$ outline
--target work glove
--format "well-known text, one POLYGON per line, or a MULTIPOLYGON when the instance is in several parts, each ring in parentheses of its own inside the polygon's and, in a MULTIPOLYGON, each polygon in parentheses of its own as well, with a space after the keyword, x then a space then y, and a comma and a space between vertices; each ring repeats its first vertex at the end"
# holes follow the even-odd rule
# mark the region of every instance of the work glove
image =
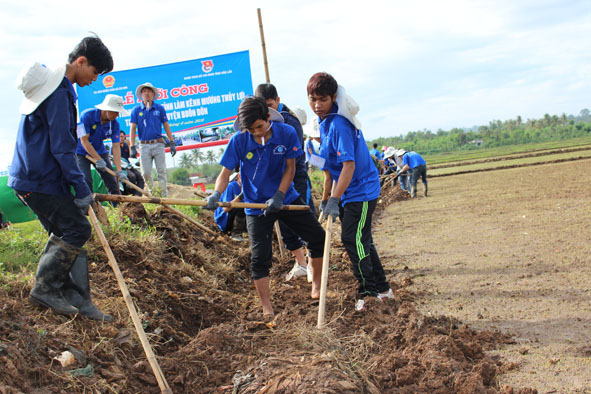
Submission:
POLYGON ((328 218, 329 214, 332 218, 334 223, 339 215, 340 198, 331 197, 328 201, 323 211, 322 211, 325 218, 328 218))
POLYGON ((208 204, 203 207, 206 209, 210 210, 214 210, 218 207, 217 203, 219 202, 220 194, 216 189, 211 195, 206 198, 207 203, 208 204))
POLYGON ((92 193, 80 198, 75 198, 74 200, 74 204, 81 210, 84 215, 88 215, 88 209, 90 205, 93 201, 93 197, 92 193))
POLYGON ((126 171, 122 170, 117 172, 117 175, 120 181, 127 180, 129 180, 127 175, 126 171))
POLYGON ((130 157, 133 158, 137 158, 137 149, 135 145, 132 145, 130 148, 130 157))
POLYGON ((319 207, 319 210, 321 214, 323 213, 325 209, 328 202, 328 200, 322 200, 319 207))
POLYGON ((264 212, 265 216, 269 214, 275 213, 280 211, 282 206, 283 206, 283 202, 285 195, 284 193, 278 190, 271 199, 267 200, 266 202, 268 206, 267 207, 264 212))
POLYGON ((96 169, 100 171, 104 171, 106 168, 106 164, 105 160, 101 158, 102 159, 98 159, 95 164, 96 169))
POLYGON ((171 156, 173 157, 175 156, 177 151, 176 150, 176 146, 175 142, 171 140, 169 144, 171 156))

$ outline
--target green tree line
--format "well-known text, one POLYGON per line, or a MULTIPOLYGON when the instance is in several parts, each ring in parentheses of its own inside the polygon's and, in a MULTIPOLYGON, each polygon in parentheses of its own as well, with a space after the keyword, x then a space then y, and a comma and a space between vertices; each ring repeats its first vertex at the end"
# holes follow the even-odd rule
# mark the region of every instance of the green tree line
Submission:
POLYGON ((447 131, 440 129, 435 132, 426 129, 418 131, 410 131, 404 135, 393 137, 383 137, 367 142, 370 147, 374 142, 381 146, 392 146, 410 151, 415 151, 425 154, 463 150, 478 149, 482 147, 493 147, 567 139, 591 135, 591 111, 587 109, 582 109, 578 116, 568 115, 564 113, 560 116, 545 114, 543 118, 523 120, 521 116, 504 121, 494 120, 487 125, 475 126, 471 129, 453 128, 447 131))

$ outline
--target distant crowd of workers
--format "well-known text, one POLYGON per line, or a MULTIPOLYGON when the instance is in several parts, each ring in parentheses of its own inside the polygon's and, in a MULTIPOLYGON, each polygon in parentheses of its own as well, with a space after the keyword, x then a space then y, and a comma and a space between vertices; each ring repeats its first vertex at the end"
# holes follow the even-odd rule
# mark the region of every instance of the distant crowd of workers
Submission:
POLYGON ((389 175, 396 172, 396 177, 402 190, 408 192, 413 199, 416 196, 417 184, 419 177, 424 185, 424 196, 428 197, 427 169, 425 160, 416 152, 412 151, 408 152, 403 149, 397 149, 393 147, 383 146, 381 152, 378 148, 378 144, 374 143, 372 148, 370 154, 379 170, 381 176, 389 175))

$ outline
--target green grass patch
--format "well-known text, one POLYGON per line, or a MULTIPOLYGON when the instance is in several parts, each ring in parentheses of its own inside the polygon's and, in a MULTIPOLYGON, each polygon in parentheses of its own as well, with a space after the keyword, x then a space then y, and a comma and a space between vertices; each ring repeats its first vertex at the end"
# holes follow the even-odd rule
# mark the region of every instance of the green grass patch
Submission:
POLYGON ((591 137, 587 136, 565 140, 561 140, 539 143, 505 146, 485 149, 487 148, 475 150, 450 152, 446 153, 440 153, 429 155, 422 155, 428 165, 432 165, 470 160, 475 160, 508 155, 537 151, 571 148, 588 145, 591 145, 591 137))
POLYGON ((9 229, 0 231, 0 276, 20 273, 23 271, 31 272, 35 271, 39 258, 48 238, 47 232, 42 227, 39 221, 36 220, 27 222, 12 224, 9 229))
POLYGON ((463 171, 475 171, 485 169, 504 167, 515 166, 534 163, 539 164, 550 163, 554 161, 583 157, 587 158, 591 158, 591 151, 580 151, 576 152, 572 152, 523 158, 480 163, 468 165, 457 166, 438 169, 428 170, 428 175, 436 175, 451 174, 463 171))

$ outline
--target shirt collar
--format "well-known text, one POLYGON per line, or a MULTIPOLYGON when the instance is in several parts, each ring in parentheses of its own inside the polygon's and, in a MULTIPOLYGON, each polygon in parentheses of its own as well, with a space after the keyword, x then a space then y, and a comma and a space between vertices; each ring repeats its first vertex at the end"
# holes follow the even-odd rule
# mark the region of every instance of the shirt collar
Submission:
POLYGON ((247 148, 248 152, 258 148, 263 148, 267 145, 272 142, 277 144, 277 139, 279 138, 277 134, 278 134, 275 130, 275 122, 271 120, 271 128, 272 132, 271 137, 270 139, 265 141, 265 145, 264 146, 260 144, 255 141, 253 135, 249 132, 245 130, 244 132, 248 134, 247 139, 248 143, 247 148))
POLYGON ((74 98, 74 102, 75 101, 77 100, 77 96, 76 91, 73 85, 69 79, 65 76, 64 75, 64 80, 68 81, 67 82, 67 86, 70 91, 72 94, 74 98))

